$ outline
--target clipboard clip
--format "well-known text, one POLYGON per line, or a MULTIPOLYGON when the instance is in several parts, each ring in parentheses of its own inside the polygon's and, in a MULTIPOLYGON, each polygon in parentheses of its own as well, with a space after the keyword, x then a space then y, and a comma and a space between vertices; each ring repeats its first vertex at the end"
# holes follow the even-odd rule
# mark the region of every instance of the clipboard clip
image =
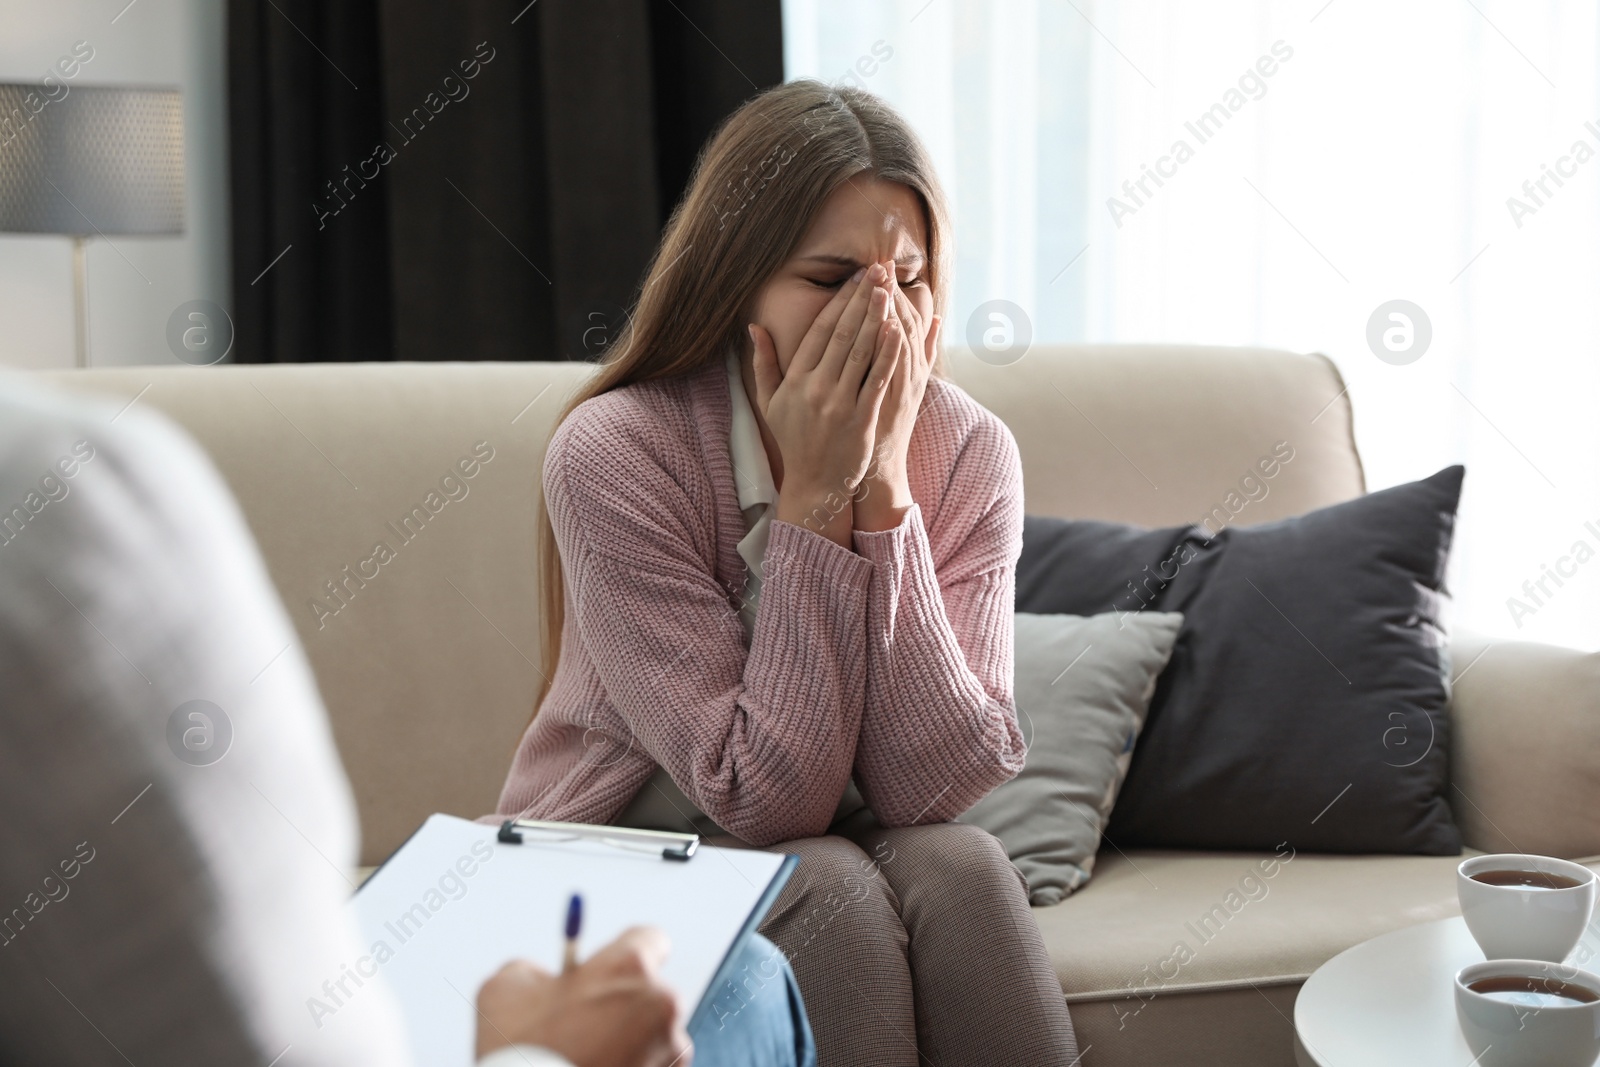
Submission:
POLYGON ((663 860, 686 862, 696 853, 700 843, 700 835, 605 825, 533 820, 507 819, 501 824, 497 837, 499 842, 509 844, 523 844, 525 832, 549 835, 545 840, 594 840, 641 852, 658 853, 663 860))

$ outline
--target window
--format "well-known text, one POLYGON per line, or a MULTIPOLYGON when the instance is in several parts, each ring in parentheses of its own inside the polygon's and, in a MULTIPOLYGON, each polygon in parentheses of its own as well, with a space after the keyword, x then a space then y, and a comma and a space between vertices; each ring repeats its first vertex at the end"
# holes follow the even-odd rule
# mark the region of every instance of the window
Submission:
MULTIPOLYGON (((954 204, 958 260, 951 320, 957 331, 982 300, 1008 298, 1029 311, 1037 342, 1156 342, 1262 345, 1331 355, 1349 382, 1370 489, 1416 479, 1456 461, 1468 467, 1450 578, 1456 625, 1507 637, 1600 648, 1600 241, 1600 15, 1592 4, 1477 0, 1386 4, 1378 0, 1171 2, 785 0, 786 75, 852 81, 894 102, 928 141, 954 204), (1420 307, 1432 339, 1419 357, 1382 359, 1368 343, 1369 320, 1394 299, 1420 307)), ((1375 333, 1399 346, 1423 318, 1390 319, 1385 308, 1375 333)))

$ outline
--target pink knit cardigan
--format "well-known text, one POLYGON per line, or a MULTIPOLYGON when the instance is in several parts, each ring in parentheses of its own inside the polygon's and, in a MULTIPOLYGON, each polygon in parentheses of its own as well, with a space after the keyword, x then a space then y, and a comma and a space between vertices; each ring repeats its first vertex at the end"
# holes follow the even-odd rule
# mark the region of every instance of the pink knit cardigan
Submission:
POLYGON ((633 384, 585 401, 566 418, 552 438, 542 474, 566 583, 562 653, 550 690, 519 746, 498 804, 499 815, 603 823, 616 818, 658 766, 718 825, 756 846, 823 834, 852 775, 881 824, 891 827, 949 820, 1021 770, 1024 752, 1012 694, 1014 568, 1021 550, 1022 473, 1014 439, 1003 423, 951 382, 930 379, 909 450, 909 476, 914 505, 896 529, 853 535, 854 552, 796 524, 772 522, 757 618, 747 653, 738 612, 746 566, 735 548, 745 531, 730 461, 730 383, 721 359, 681 377, 633 384))

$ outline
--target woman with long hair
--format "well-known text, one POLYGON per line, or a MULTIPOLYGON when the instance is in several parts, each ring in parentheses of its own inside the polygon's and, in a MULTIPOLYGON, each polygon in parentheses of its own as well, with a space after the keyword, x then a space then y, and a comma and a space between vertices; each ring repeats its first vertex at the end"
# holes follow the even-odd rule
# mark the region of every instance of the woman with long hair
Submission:
MULTIPOLYGON (((730 117, 707 145, 648 270, 629 326, 557 422, 545 461, 541 544, 547 680, 498 802, 501 814, 697 831, 719 844, 771 847, 801 855, 801 865, 762 927, 798 975, 823 1065, 1070 1064, 1077 1054, 1068 1012, 1018 873, 992 836, 952 820, 1021 768, 1024 752, 1012 695, 1012 609, 1022 523, 1022 470, 1010 431, 946 377, 938 346, 950 282, 950 224, 945 200, 924 147, 899 115, 870 93, 801 80, 759 94, 730 117)), ((760 968, 740 980, 750 989, 769 977, 760 968)))

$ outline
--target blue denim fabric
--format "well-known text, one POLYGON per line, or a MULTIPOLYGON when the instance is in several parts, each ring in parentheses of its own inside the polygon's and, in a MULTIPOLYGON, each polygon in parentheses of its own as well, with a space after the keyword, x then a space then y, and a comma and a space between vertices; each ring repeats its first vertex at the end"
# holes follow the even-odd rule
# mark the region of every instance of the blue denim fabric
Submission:
POLYGON ((710 1007, 691 1022, 689 1034, 694 1044, 694 1067, 817 1067, 815 1044, 796 979, 782 951, 767 938, 753 934, 735 958, 729 977, 712 990, 710 1007))

